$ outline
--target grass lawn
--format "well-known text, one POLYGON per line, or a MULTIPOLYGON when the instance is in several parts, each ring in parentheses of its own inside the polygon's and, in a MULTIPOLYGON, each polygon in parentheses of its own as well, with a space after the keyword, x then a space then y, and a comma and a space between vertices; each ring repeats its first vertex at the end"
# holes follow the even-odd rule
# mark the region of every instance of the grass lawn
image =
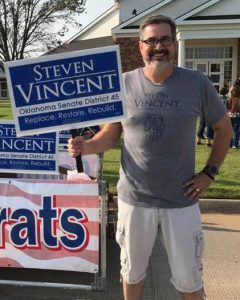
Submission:
MULTIPOLYGON (((240 199, 240 186, 239 182, 240 170, 240 150, 233 149, 229 149, 229 151, 223 164, 221 167, 220 172, 216 179, 204 196, 206 198, 215 198, 222 199, 220 198, 236 199, 240 199)), ((211 150, 204 145, 195 146, 197 150, 196 153, 196 170, 200 171, 205 164, 210 151, 211 150)))
MULTIPOLYGON (((205 198, 213 198, 220 199, 224 198, 233 199, 240 199, 240 183, 239 185, 240 177, 240 150, 230 149, 224 163, 221 168, 220 173, 214 182, 208 190, 203 196, 205 198)), ((109 184, 110 192, 116 195, 116 184, 118 180, 118 176, 120 153, 120 148, 118 144, 114 149, 108 151, 104 154, 104 158, 103 169, 104 178, 109 184)), ((197 145, 196 148, 196 171, 200 171, 204 166, 207 160, 210 150, 206 145, 197 145)))
MULTIPOLYGON (((240 199, 240 183, 239 185, 240 177, 240 150, 229 149, 229 152, 226 158, 224 163, 221 168, 220 173, 217 178, 209 189, 204 196, 206 198, 219 198, 240 199)), ((120 152, 120 145, 118 144, 115 148, 108 151, 104 154, 103 169, 103 174, 104 178, 109 184, 110 192, 116 195, 116 186, 118 179, 119 170, 120 152)), ((204 145, 196 146, 196 171, 200 171, 204 166, 208 157, 210 149, 204 145)), ((0 100, 0 119, 12 119, 12 114, 9 100, 0 100)))
POLYGON ((0 120, 3 119, 7 120, 11 120, 12 118, 12 111, 10 107, 10 100, 0 100, 0 120))

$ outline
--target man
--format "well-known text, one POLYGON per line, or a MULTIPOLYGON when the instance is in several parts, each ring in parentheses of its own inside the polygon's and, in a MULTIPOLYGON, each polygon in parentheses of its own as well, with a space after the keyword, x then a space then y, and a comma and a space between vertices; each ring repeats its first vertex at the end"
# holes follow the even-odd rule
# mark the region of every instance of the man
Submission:
POLYGON ((124 74, 124 88, 127 111, 127 119, 119 123, 107 124, 92 140, 85 142, 80 137, 69 140, 69 153, 74 157, 79 154, 100 153, 114 146, 123 132, 123 139, 120 174, 118 185, 118 222, 116 238, 121 248, 121 273, 123 281, 124 300, 139 300, 149 260, 158 230, 167 253, 172 275, 171 281, 185 300, 198 300, 203 299, 202 264, 203 237, 198 200, 200 196, 209 186, 212 182, 227 153, 232 132, 230 122, 225 109, 209 79, 199 71, 180 68, 173 66, 177 48, 175 23, 170 19, 164 16, 152 16, 144 21, 140 27, 140 37, 139 46, 145 67, 124 74), (200 173, 194 174, 196 121, 199 115, 203 115, 208 123, 212 125, 215 133, 210 155, 206 165, 200 173))

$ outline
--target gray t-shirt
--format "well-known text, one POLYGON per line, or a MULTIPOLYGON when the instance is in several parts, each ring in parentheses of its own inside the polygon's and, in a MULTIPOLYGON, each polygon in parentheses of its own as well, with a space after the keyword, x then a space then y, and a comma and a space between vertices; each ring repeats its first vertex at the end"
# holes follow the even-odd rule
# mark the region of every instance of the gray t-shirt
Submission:
POLYGON ((175 67, 172 74, 163 84, 154 84, 146 78, 142 68, 123 74, 125 96, 127 111, 127 118, 122 122, 123 132, 123 142, 121 156, 120 178, 118 184, 118 195, 121 200, 132 205, 148 207, 171 208, 190 206, 196 202, 184 196, 183 183, 195 174, 195 143, 196 125, 198 116, 203 115, 208 124, 214 124, 224 116, 226 110, 215 89, 207 77, 199 71, 175 67))

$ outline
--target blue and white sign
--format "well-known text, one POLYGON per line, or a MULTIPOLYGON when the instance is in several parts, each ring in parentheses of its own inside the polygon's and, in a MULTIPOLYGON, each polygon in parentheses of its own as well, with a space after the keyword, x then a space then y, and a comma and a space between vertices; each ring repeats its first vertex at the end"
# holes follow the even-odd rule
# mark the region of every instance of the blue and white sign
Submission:
POLYGON ((67 149, 68 139, 70 139, 72 137, 71 130, 63 130, 59 132, 59 144, 60 148, 65 149, 67 149))
POLYGON ((119 45, 100 48, 64 53, 23 60, 14 61, 5 63, 5 67, 10 97, 12 104, 17 136, 63 130, 102 124, 106 122, 114 122, 119 121, 124 118, 125 112, 122 83, 122 76, 119 49, 119 45))
POLYGON ((58 174, 58 151, 57 147, 58 135, 57 133, 49 133, 30 136, 21 137, 17 137, 15 127, 13 121, 1 121, 0 126, 0 172, 16 173, 49 174, 58 174))

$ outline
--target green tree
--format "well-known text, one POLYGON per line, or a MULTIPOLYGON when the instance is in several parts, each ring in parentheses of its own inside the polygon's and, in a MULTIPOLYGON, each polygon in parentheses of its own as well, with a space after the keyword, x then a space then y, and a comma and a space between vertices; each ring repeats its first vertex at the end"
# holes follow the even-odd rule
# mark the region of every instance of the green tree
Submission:
POLYGON ((51 49, 61 43, 61 36, 63 36, 66 29, 67 24, 71 23, 73 25, 82 26, 74 20, 85 10, 85 0, 20 0, 0 0, 0 60, 5 61, 18 60, 30 56, 31 52, 38 51, 46 51, 51 49), (54 32, 54 23, 58 20, 62 20, 63 24, 63 30, 54 32))

